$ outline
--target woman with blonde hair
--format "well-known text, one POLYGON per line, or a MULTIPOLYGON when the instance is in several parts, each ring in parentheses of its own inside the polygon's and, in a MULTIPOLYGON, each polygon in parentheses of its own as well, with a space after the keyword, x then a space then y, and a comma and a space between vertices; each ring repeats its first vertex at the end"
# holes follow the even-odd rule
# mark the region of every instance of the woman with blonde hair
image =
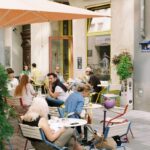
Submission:
POLYGON ((33 97, 37 95, 37 94, 34 89, 33 86, 28 82, 30 81, 28 75, 23 75, 21 78, 19 85, 16 87, 14 94, 15 97, 20 97, 22 98, 22 102, 24 106, 30 106, 32 102, 33 97))
MULTIPOLYGON (((57 145, 61 147, 66 146, 70 149, 68 150, 81 150, 82 148, 76 141, 74 138, 74 130, 71 128, 65 128, 63 127, 59 129, 56 131, 53 130, 50 124, 48 124, 48 116, 49 110, 48 105, 45 99, 41 97, 38 97, 34 98, 33 102, 28 111, 23 117, 22 115, 23 123, 32 126, 36 126, 40 127, 43 131, 47 139, 48 140, 55 143, 57 145)), ((42 141, 36 140, 31 140, 31 142, 33 146, 36 150, 51 150, 51 149, 47 144, 42 141)))

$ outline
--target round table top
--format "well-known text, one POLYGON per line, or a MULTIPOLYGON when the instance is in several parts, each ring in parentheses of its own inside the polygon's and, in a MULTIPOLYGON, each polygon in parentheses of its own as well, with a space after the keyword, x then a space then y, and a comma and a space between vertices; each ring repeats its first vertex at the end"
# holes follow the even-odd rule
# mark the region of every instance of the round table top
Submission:
POLYGON ((109 98, 115 98, 119 96, 120 95, 112 94, 108 94, 110 93, 106 94, 102 94, 104 97, 109 98))
POLYGON ((56 126, 55 127, 57 126, 64 127, 71 127, 82 126, 88 123, 87 122, 87 121, 83 119, 71 118, 59 118, 55 119, 52 119, 47 122, 52 126, 56 126))
POLYGON ((110 85, 106 84, 99 84, 96 86, 101 87, 108 87, 110 85))
POLYGON ((88 103, 87 105, 84 105, 84 109, 92 109, 103 108, 103 106, 99 104, 88 103))

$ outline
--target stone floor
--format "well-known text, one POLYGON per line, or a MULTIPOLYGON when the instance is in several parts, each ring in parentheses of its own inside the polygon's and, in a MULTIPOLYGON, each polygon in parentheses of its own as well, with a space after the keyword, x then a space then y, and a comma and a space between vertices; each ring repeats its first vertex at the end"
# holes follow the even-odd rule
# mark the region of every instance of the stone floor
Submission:
MULTIPOLYGON (((129 143, 126 144, 126 146, 127 150, 150 150, 150 112, 139 111, 135 110, 132 110, 128 112, 126 117, 132 122, 132 129, 135 138, 132 138, 130 134, 129 135, 129 143)), ((21 131, 17 132, 18 130, 18 124, 16 120, 14 118, 11 122, 15 128, 15 132, 11 139, 11 143, 13 146, 13 150, 23 150, 24 148, 25 141, 26 141, 22 136, 20 132, 21 131)), ((101 130, 102 128, 102 124, 98 123, 103 119, 103 110, 101 110, 97 109, 93 111, 93 128, 98 129, 96 130, 101 130)), ((28 149, 32 149, 32 147, 30 143, 28 145, 28 149)), ((111 115, 110 112, 107 112, 107 116, 109 116, 111 115)), ((6 150, 8 150, 9 149, 7 145, 6 146, 6 150)))

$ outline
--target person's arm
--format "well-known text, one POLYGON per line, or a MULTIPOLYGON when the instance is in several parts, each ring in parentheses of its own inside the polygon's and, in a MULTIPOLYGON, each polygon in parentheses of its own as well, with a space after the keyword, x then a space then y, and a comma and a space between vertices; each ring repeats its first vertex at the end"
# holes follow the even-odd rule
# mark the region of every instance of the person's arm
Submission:
POLYGON ((60 95, 61 92, 63 92, 63 89, 61 87, 57 86, 56 87, 54 92, 53 93, 51 89, 49 89, 49 93, 51 97, 56 98, 60 95))
POLYGON ((52 130, 48 124, 48 120, 44 119, 46 118, 41 118, 39 122, 38 126, 41 127, 44 132, 45 135, 48 140, 52 142, 56 140, 61 134, 65 132, 65 128, 59 128, 61 129, 56 132, 53 131, 55 130, 52 130))
POLYGON ((37 94, 34 89, 32 85, 32 84, 29 83, 28 86, 29 84, 30 91, 33 96, 37 96, 37 94))
POLYGON ((79 99, 78 104, 76 108, 76 111, 79 115, 83 109, 84 104, 84 100, 80 100, 79 99))
POLYGON ((59 92, 52 92, 50 88, 48 89, 49 95, 53 98, 57 98, 59 96, 59 92))

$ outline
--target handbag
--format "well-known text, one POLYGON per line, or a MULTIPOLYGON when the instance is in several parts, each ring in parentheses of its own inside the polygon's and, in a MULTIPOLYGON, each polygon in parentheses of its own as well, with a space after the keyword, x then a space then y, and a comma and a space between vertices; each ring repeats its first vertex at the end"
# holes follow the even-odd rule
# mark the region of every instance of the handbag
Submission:
POLYGON ((116 143, 113 138, 109 138, 105 139, 104 138, 103 136, 98 136, 100 135, 95 134, 93 138, 93 141, 91 145, 94 145, 92 146, 99 149, 104 148, 107 150, 115 150, 116 148, 116 143))
POLYGON ((87 120, 87 124, 92 124, 92 119, 90 115, 88 114, 86 114, 85 119, 87 120))

